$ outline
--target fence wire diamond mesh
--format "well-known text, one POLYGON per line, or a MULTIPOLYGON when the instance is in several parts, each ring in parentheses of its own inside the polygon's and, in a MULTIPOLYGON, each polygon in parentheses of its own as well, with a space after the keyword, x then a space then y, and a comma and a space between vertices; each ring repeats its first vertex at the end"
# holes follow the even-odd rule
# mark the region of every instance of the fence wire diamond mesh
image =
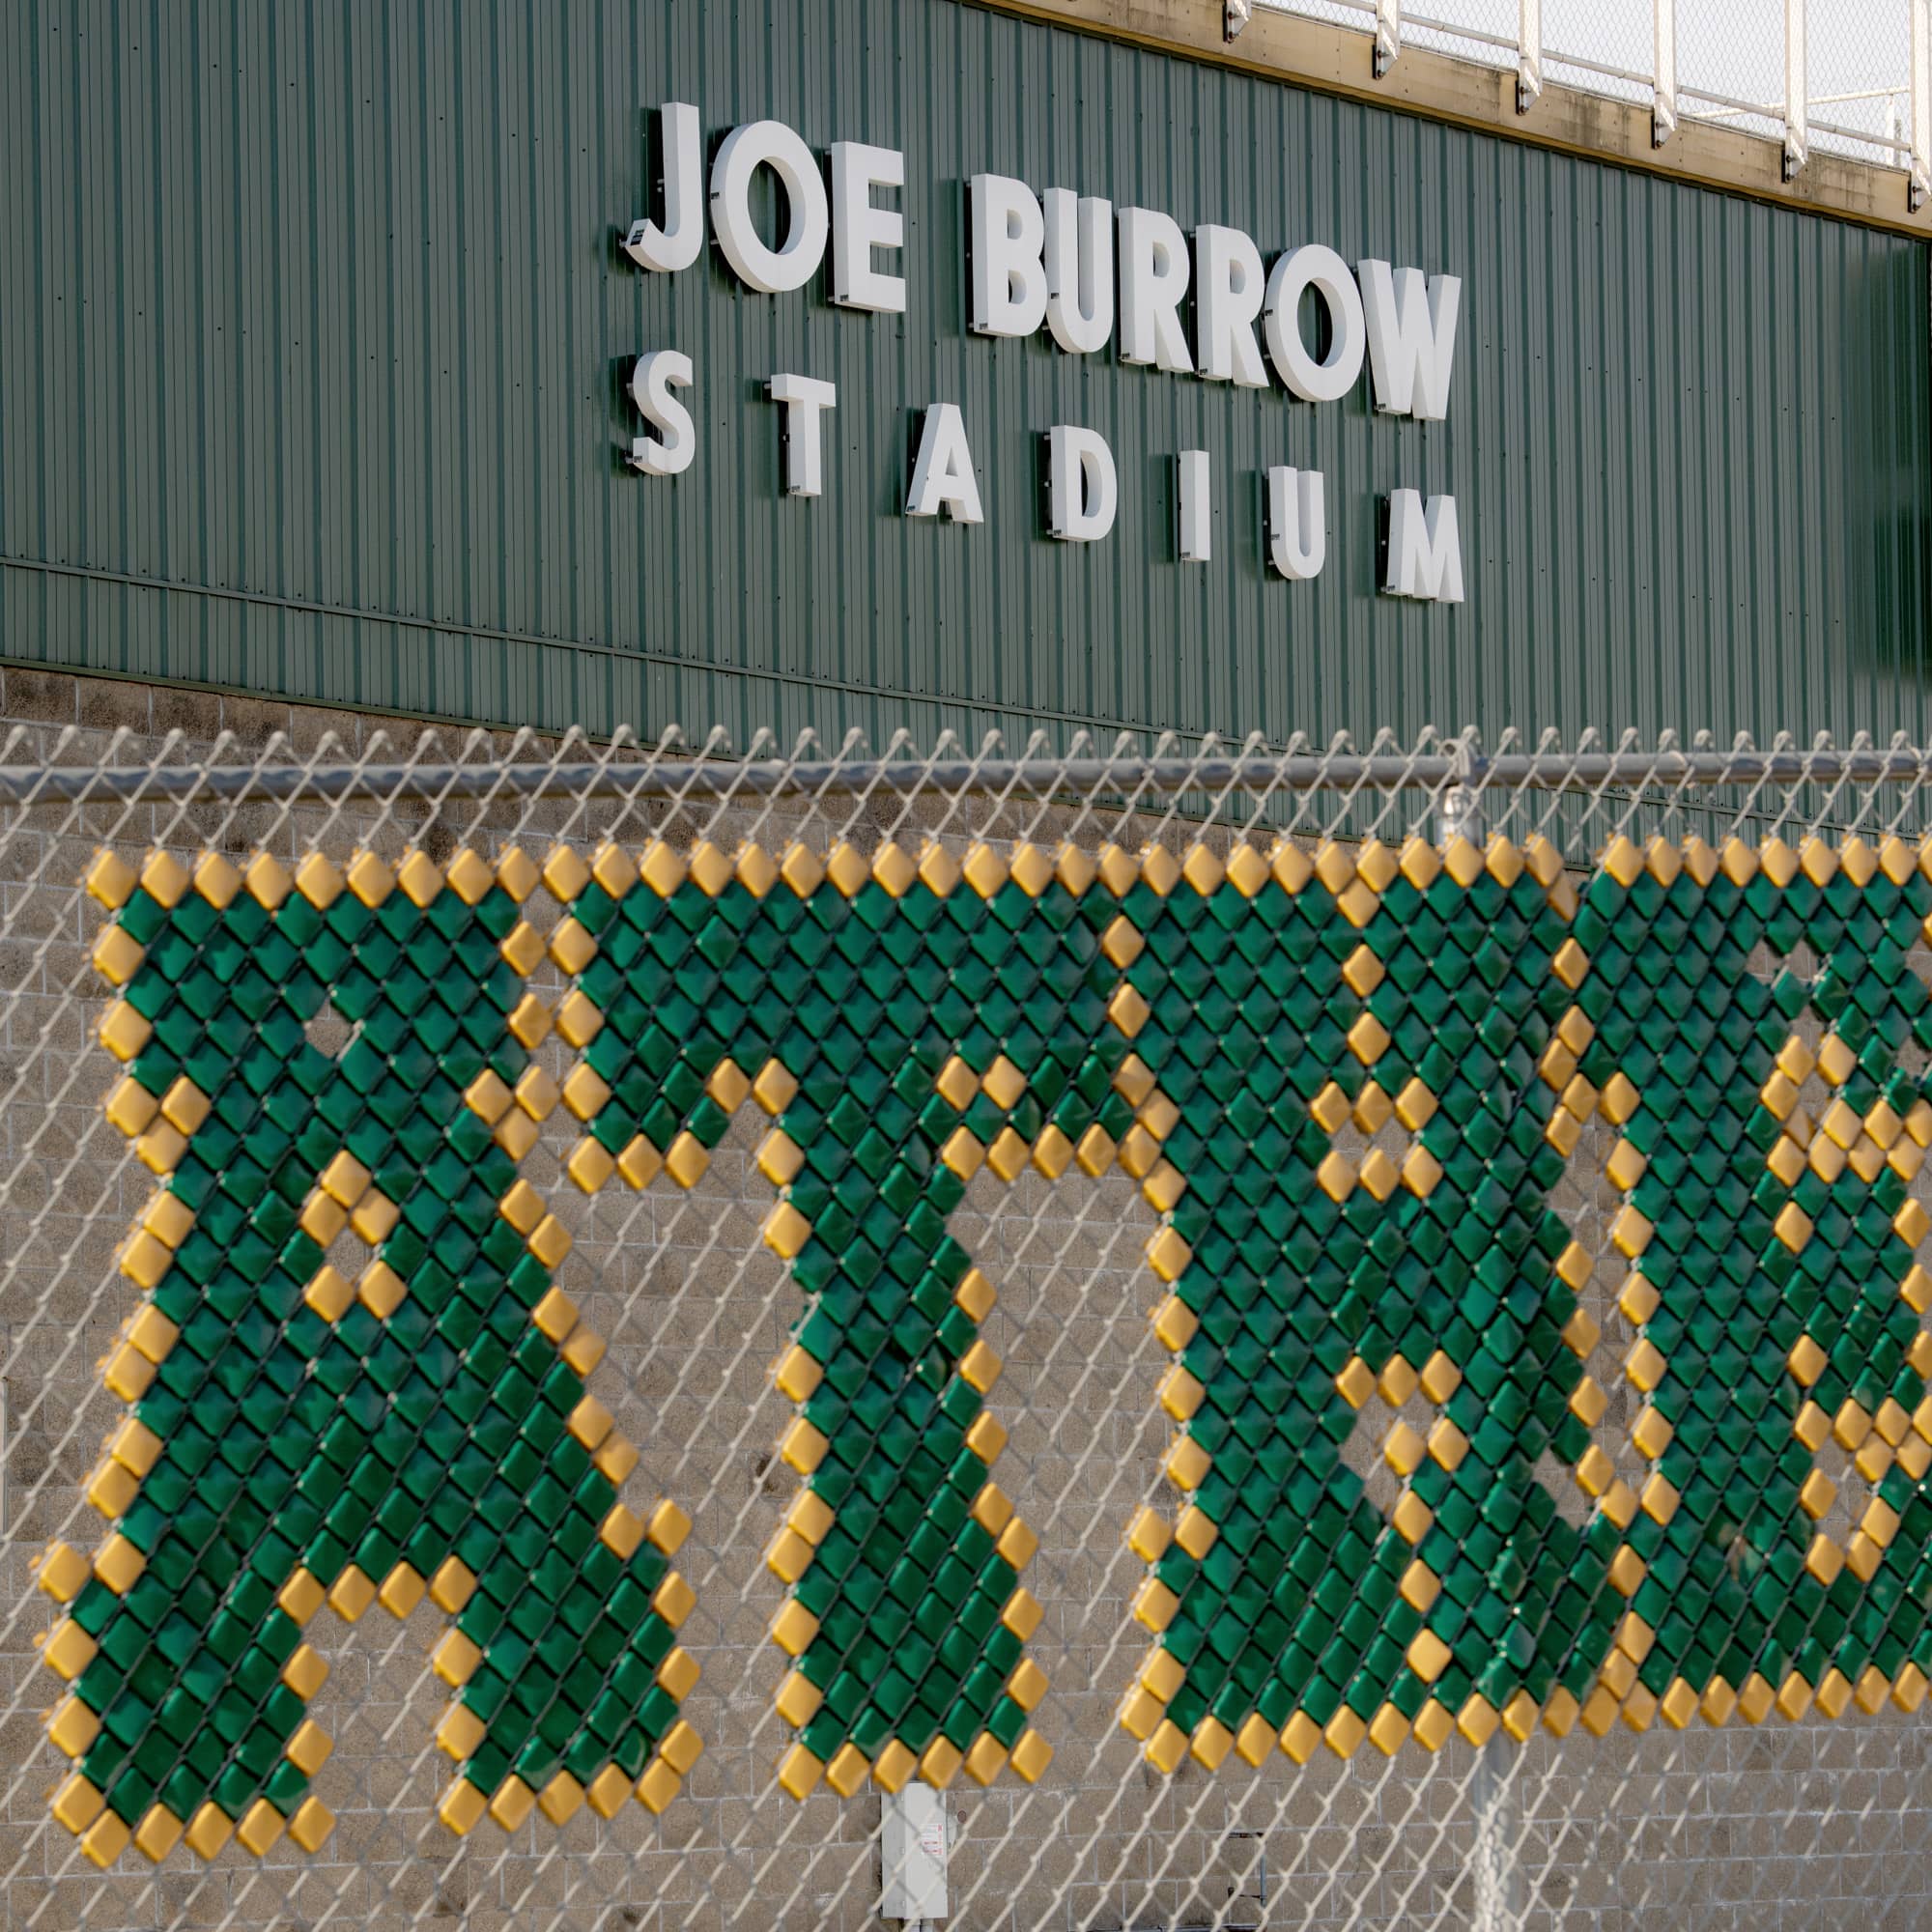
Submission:
POLYGON ((890 1786, 943 1791, 949 1923, 982 1928, 1921 1924, 1931 1432, 1921 1276, 1927 754, 1904 748, 1524 745, 913 747, 440 742, 360 751, 71 743, 0 753, 6 1000, 3 1521, 8 1558, 9 1925, 851 1926, 878 1922, 890 1786), (758 933, 764 978, 732 978, 758 933))
MULTIPOLYGON (((1402 44, 1428 47, 1484 66, 1514 66, 1530 19, 1539 22, 1541 58, 1550 82, 1630 100, 1648 99, 1656 78, 1657 17, 1651 4, 1593 7, 1571 0, 1543 0, 1539 10, 1522 9, 1512 0, 1406 0, 1400 9, 1402 44)), ((1908 166, 1914 94, 1911 0, 1808 0, 1804 13, 1806 145, 1890 169, 1908 166)), ((1787 8, 1782 0, 1684 0, 1674 8, 1676 86, 1681 113, 1774 140, 1784 135, 1787 88, 1787 8)), ((1375 0, 1259 0, 1264 10, 1305 14, 1368 33, 1376 31, 1375 0)))

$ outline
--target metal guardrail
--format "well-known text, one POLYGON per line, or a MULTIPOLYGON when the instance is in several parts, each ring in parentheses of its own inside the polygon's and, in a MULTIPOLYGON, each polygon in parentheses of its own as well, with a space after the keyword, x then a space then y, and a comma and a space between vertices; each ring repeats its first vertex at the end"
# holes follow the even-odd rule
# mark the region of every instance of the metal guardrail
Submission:
MULTIPOLYGON (((1651 96, 1654 147, 1665 148, 1683 118, 1737 122, 1782 140, 1784 179, 1796 179, 1816 144, 1906 172, 1909 207, 1917 209, 1932 189, 1932 0, 1887 0, 1841 6, 1827 0, 1653 0, 1589 12, 1587 26, 1572 21, 1565 43, 1546 39, 1544 0, 1430 0, 1427 13, 1406 8, 1403 0, 1259 0, 1263 7, 1363 25, 1375 38, 1374 72, 1382 77, 1418 34, 1453 52, 1491 65, 1515 63, 1518 112, 1531 113, 1552 67, 1578 87, 1633 99, 1651 96), (1650 61, 1633 66, 1628 50, 1647 27, 1650 61)), ((1236 37, 1251 19, 1255 0, 1224 0, 1227 33, 1236 37)))

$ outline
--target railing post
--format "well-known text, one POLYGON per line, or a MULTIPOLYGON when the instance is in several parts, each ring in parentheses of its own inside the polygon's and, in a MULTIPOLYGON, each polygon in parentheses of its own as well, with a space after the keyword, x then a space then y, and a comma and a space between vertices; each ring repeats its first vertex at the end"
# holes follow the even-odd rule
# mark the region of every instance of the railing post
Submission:
POLYGON ((1806 163, 1808 146, 1808 97, 1806 42, 1806 0, 1785 0, 1786 96, 1782 175, 1785 181, 1792 181, 1806 163))
POLYGON ((1540 95, 1543 83, 1542 72, 1543 46, 1541 25, 1541 0, 1520 0, 1519 64, 1517 93, 1517 109, 1520 115, 1527 113, 1540 95))
POLYGON ((1252 0, 1224 0, 1224 41, 1231 42, 1237 38, 1250 22, 1252 11, 1252 0))
POLYGON ((1401 34, 1401 0, 1376 0, 1376 26, 1373 58, 1373 74, 1378 79, 1386 75, 1399 56, 1401 34))
POLYGON ((1909 0, 1911 11, 1910 56, 1911 61, 1908 207, 1915 211, 1932 191, 1932 0, 1909 0))
POLYGON ((1654 0, 1654 91, 1652 143, 1654 148, 1662 148, 1676 130, 1678 119, 1677 102, 1675 0, 1654 0))

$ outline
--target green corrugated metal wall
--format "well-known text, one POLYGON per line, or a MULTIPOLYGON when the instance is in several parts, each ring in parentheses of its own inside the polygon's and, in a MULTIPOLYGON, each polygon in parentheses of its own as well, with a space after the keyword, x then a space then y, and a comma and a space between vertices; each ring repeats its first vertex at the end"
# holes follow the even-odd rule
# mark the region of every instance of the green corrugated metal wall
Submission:
POLYGON ((1311 734, 1436 725, 1926 731, 1932 435, 1924 246, 936 0, 7 0, 0 38, 0 657, 504 724, 843 730, 1083 723, 1311 734), (962 180, 982 167, 1246 228, 1266 253, 1304 240, 1463 275, 1463 324, 1448 422, 1374 419, 1365 386, 1325 409, 965 331, 962 180), (673 97, 698 102, 708 132, 770 114, 820 146, 846 137, 905 149, 909 314, 880 318, 739 289, 715 257, 673 278, 638 272, 613 242, 643 203, 645 109, 673 97), (1468 602, 1458 610, 1399 605, 1373 593, 1377 495, 1400 484, 1458 495, 1468 602), (1037 433, 1063 419, 1103 430, 1121 466, 1122 515, 1106 544, 1062 547, 1040 534, 1037 433), (702 452, 675 483, 629 472, 628 358, 666 346, 694 356, 702 452), (900 518, 914 409, 942 396, 964 407, 989 516, 973 530, 900 518), (1330 562, 1314 586, 1263 576, 1256 471, 1285 460, 1327 472, 1330 562), (779 494, 778 415, 757 385, 780 369, 837 381, 822 501, 779 494), (1207 567, 1173 561, 1171 451, 1213 452, 1218 556, 1207 567))

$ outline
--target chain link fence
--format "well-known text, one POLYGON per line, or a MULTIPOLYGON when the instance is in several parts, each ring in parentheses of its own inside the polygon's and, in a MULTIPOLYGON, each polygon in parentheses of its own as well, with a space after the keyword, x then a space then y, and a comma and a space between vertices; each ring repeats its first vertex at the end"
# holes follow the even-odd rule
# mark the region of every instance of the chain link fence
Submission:
POLYGON ((1599 9, 1570 0, 1259 0, 1264 8, 1300 13, 1492 67, 1525 68, 1544 80, 1629 100, 1647 101, 1660 95, 1660 131, 1666 136, 1678 116, 1718 122, 1769 139, 1789 141, 1799 161, 1810 146, 1877 165, 1922 174, 1927 156, 1914 154, 1914 104, 1929 82, 1922 71, 1915 84, 1914 17, 1918 0, 1805 0, 1795 9, 1783 0, 1662 0, 1599 9), (1794 130, 1791 115, 1794 65, 1790 39, 1794 17, 1802 26, 1794 81, 1804 111, 1794 130), (1674 70, 1659 73, 1659 44, 1674 48, 1674 70))
MULTIPOLYGON (((9 1927, 419 1926, 671 1929, 871 1926, 886 1896, 944 1871, 931 1917, 950 1926, 1179 1932, 1179 1927, 1911 1927, 1931 1914, 1916 1639, 1867 1647, 1834 1682, 1785 1607, 1747 1642, 1766 1647, 1647 1669, 1643 1643, 1503 1683, 1470 1674, 1451 1619, 1444 1662, 1411 1648, 1406 1690, 1318 1708, 1311 1666, 1294 1716, 1264 1695, 1265 1737, 1249 1725, 1151 1721, 1146 1690, 1209 1566, 1184 1580, 1157 1546, 1177 1504, 1178 1365, 1198 1369, 1210 1394, 1234 1369, 1171 1348, 1174 1267, 1149 1266, 1183 1215, 1122 1119, 1073 1158, 1009 1108, 1031 1151, 1009 1161, 987 1126, 988 1148, 955 1163, 961 1182, 946 1230, 997 1295, 979 1310, 976 1337, 1001 1363, 984 1407, 1006 1435, 992 1478, 1037 1549, 1018 1553, 1037 1621, 1026 1620, 1025 1737, 935 1758, 914 1735, 938 1816, 917 1813, 874 1737, 858 1764, 780 1702, 811 1650, 790 1663, 770 1639, 797 1598, 798 1523, 811 1460, 797 1450, 807 1319, 829 1292, 776 1222, 771 1123, 729 1082, 703 1155, 638 1186, 583 1187, 586 1126, 626 1094, 625 1076, 604 1083, 616 1098, 584 1097, 587 1047, 557 1018, 594 980, 567 932, 590 929, 588 866, 619 905, 675 854, 689 877, 722 865, 706 891, 721 902, 755 879, 757 902, 809 906, 834 887, 808 869, 767 872, 799 853, 850 872, 839 894, 1017 907, 1111 893, 1106 922, 1133 924, 1162 960, 1162 906, 1321 899, 1322 946, 1366 982, 1366 948, 1442 1025, 1461 983, 1503 983, 1494 951, 1438 929, 1446 968, 1375 938, 1377 913, 1344 930, 1333 908, 1366 880, 1391 905, 1405 878, 1482 897, 1488 922, 1525 879, 1564 922, 1598 903, 1592 882, 1690 907, 1684 925, 1632 957, 1660 985, 1672 959, 1719 942, 1694 929, 1698 891, 1721 891, 1725 866, 1840 907, 1837 941, 1780 929, 1730 964, 1747 991, 1798 972, 1808 986, 1868 956, 1926 978, 1913 896, 1928 890, 1921 867, 1932 756, 1898 746, 657 746, 325 732, 299 756, 278 736, 245 753, 231 741, 16 730, 0 753, 1 1130, 9 1239, 0 1272, 0 1528, 5 1530, 9 1927), (126 1233, 140 1215, 152 1229, 156 1167, 180 1181, 182 1150, 124 1136, 102 1109, 121 1072, 101 1042, 104 956, 130 995, 141 969, 117 963, 102 935, 132 930, 133 877, 173 906, 481 902, 515 881, 517 927, 532 944, 519 987, 544 1011, 496 1141, 552 1216, 552 1286, 574 1309, 572 1364, 616 1435, 636 1446, 616 1485, 639 1521, 668 1498, 691 1522, 674 1556, 691 1603, 677 1620, 678 1719, 702 1741, 699 1756, 658 1725, 614 1798, 582 1764, 475 1817, 450 1747, 451 1685, 473 1684, 443 1635, 444 1611, 413 1590, 384 1585, 384 1615, 313 1615, 305 1643, 328 1663, 304 1716, 333 1746, 313 1756, 300 1810, 280 1786, 234 1818, 177 1820, 206 1856, 178 1843, 149 1809, 72 1813, 72 1777, 176 1747, 153 1724, 128 1727, 125 1758, 61 1729, 125 1708, 121 1690, 46 1664, 82 1605, 48 1547, 104 1549, 99 1511, 129 1529, 126 1491, 101 1500, 128 1404, 104 1385, 145 1302, 126 1233), (1180 1580, 1181 1616, 1163 1624, 1149 1579, 1180 1580)), ((1539 1535, 1581 1550, 1605 1518, 1655 1510, 1656 1376, 1643 1365, 1646 1336, 1663 1337, 1642 1264, 1626 1278, 1633 1182, 1616 1106, 1583 1106, 1565 1127, 1547 1070, 1527 1088, 1567 1149, 1546 1207, 1592 1268, 1577 1272, 1564 1385, 1588 1422, 1586 1458, 1566 1437, 1516 1441, 1477 1502, 1538 1496, 1539 1535)), ((1429 1350, 1364 1343, 1336 1377, 1353 1411, 1323 1482, 1389 1537, 1433 1466, 1412 1445, 1454 1410, 1432 1348, 1472 1362, 1483 1336, 1435 1337, 1429 1350)), ((1905 1554, 1857 1573, 1866 1492, 1898 1499, 1917 1491, 1923 1436, 1896 1430, 1861 1370, 1873 1325, 1826 1340, 1820 1393, 1847 1373, 1866 1435, 1816 1454, 1833 1492, 1817 1529, 1842 1552, 1831 1603, 1894 1615, 1932 1590, 1905 1554)), ((1305 1106, 1325 1122, 1336 1170, 1294 1168, 1296 1189, 1351 1199, 1370 1224, 1416 1196, 1419 1147, 1458 1159, 1329 1040, 1343 1102, 1331 1114, 1328 1083, 1305 1106)), ((353 943, 309 983, 289 964, 302 1042, 330 1066, 347 1064, 406 967, 387 955, 360 1008, 344 993, 353 943)), ((1024 1010, 1002 1011, 989 980, 975 979, 976 1020, 950 1012, 948 1067, 962 1055, 984 1096, 1017 1062, 1030 1082, 1038 1042, 1024 1010)), ((1785 1140, 1819 1150, 1814 1169, 1853 1187, 1828 1142, 1830 1037, 1852 1028, 1808 1008, 1793 1022, 1803 1094, 1787 1105, 1785 1140)), ((1527 1657, 1562 1593, 1544 1590, 1520 1564, 1471 1598, 1530 1605, 1527 1657)), ((1620 1646, 1638 1614, 1659 1659, 1680 1638, 1666 1602, 1616 1600, 1620 1646)), ((380 1225, 336 1232, 325 1246, 350 1277, 387 1250, 380 1225)), ((1327 1508, 1289 1484, 1261 1497, 1259 1522, 1290 1531, 1327 1508)), ((1364 1600, 1377 1562, 1364 1561, 1321 1587, 1335 1590, 1339 1626, 1364 1600)), ((217 1490, 218 1451, 181 1505, 216 1494, 239 1508, 258 1476, 217 1490)), ((1916 1132, 1892 1135, 1912 1200, 1926 1199, 1916 1132)), ((839 981, 852 1017, 887 1022, 857 978, 839 981)), ((1917 1036, 1894 1044, 1897 1081, 1922 1080, 1917 1036)), ((1762 1577, 1744 1527, 1721 1559, 1762 1577)), ((1212 1009, 1211 974, 1186 968, 1194 1011, 1212 1009)), ((1754 1104, 1766 1068, 1733 1067, 1743 1104, 1754 1104)), ((1146 1065, 1173 1017, 1153 993, 1146 1065)), ((484 997, 469 983, 444 986, 453 1012, 484 997)), ((1780 1429, 1801 1404, 1795 1384, 1778 1383, 1780 1429)), ((1782 1577, 1812 1617, 1826 1594, 1782 1577)), ((142 929, 150 968, 168 921, 142 929)), ((1649 1276, 1668 1298, 1677 1280, 1653 1261, 1649 1276)))

